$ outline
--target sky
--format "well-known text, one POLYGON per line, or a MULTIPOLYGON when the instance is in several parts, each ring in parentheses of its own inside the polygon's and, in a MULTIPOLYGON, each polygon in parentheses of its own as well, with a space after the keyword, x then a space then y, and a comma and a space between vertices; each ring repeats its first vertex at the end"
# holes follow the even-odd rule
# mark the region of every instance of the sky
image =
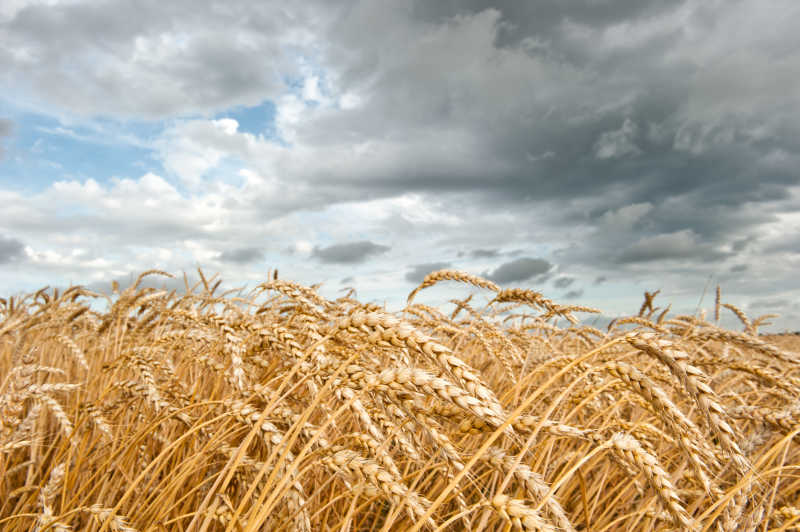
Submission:
MULTIPOLYGON (((795 0, 691 0, 323 1, 2 0, 0 14, 0 294, 9 295, 50 286, 86 285, 101 291, 146 269, 218 273, 229 287, 255 286, 277 267, 280 277, 320 287, 330 298, 353 286, 359 298, 398 307, 427 272, 447 267, 482 275, 506 287, 531 288, 558 302, 598 306, 607 317, 638 312, 644 290, 662 290, 654 303, 687 313, 712 306, 714 287, 751 316, 780 312, 770 330, 800 330, 800 148, 800 3, 795 0)), ((447 285, 422 292, 417 300, 439 304, 470 293, 468 287, 447 285)))

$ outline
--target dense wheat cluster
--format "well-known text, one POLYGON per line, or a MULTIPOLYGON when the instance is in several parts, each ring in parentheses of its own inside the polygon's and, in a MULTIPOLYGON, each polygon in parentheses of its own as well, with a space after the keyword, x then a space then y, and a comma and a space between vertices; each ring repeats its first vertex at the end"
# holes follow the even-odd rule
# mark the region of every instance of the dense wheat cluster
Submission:
POLYGON ((717 299, 714 317, 674 316, 654 305, 655 293, 647 293, 640 311, 601 330, 582 324, 593 309, 559 304, 532 290, 506 289, 462 272, 444 270, 430 274, 413 293, 404 311, 392 314, 348 296, 327 301, 312 288, 273 278, 248 293, 217 293, 219 281, 206 279, 177 293, 143 287, 140 281, 102 296, 78 287, 0 300, 0 409, 0 529, 10 531, 49 530, 295 530, 299 531, 460 530, 796 530, 800 522, 800 402, 800 366, 793 346, 765 342, 757 333, 762 322, 717 299), (443 281, 463 282, 466 297, 435 308, 414 302, 419 291, 443 281), (743 333, 717 327, 720 312, 734 311, 743 322, 743 333))

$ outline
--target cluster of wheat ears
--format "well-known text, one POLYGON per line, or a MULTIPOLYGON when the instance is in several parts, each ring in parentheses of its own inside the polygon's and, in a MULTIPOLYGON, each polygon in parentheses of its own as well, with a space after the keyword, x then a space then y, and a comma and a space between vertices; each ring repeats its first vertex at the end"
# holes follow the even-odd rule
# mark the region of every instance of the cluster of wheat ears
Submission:
POLYGON ((557 304, 532 290, 502 289, 490 281, 452 269, 430 273, 398 314, 347 296, 328 301, 313 288, 273 278, 249 292, 217 293, 220 281, 206 278, 178 293, 142 286, 142 277, 165 272, 146 271, 129 287, 104 296, 79 287, 0 300, 0 529, 8 531, 53 530, 227 530, 369 531, 394 530, 720 530, 796 530, 800 524, 800 375, 799 354, 759 338, 757 321, 717 297, 715 318, 671 315, 655 306, 650 292, 638 314, 612 322, 606 330, 580 324, 576 317, 595 309, 557 304), (413 302, 416 293, 441 281, 458 281, 476 295, 436 308, 413 302), (717 327, 721 305, 735 312, 743 322, 743 333, 717 327))

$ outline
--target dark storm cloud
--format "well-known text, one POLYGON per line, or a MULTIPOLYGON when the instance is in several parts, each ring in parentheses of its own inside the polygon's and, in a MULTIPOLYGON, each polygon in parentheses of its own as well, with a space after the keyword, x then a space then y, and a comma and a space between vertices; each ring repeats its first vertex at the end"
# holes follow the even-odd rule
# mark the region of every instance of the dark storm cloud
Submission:
POLYGON ((568 277, 561 277, 556 279, 553 283, 556 288, 566 288, 570 286, 575 280, 574 278, 568 277))
MULTIPOLYGON (((652 210, 638 224, 616 233, 600 233, 571 259, 593 267, 652 262, 661 257, 695 261, 724 258, 719 249, 729 248, 734 255, 746 250, 748 235, 777 219, 768 204, 787 199, 790 187, 800 183, 796 168, 800 160, 800 99, 800 81, 791 73, 800 68, 800 55, 786 54, 786 62, 770 67, 773 48, 789 50, 800 41, 788 20, 800 21, 798 8, 785 1, 767 15, 753 3, 741 2, 737 13, 697 7, 687 2, 627 1, 599 4, 590 0, 567 3, 547 0, 535 2, 416 2, 409 23, 398 10, 375 21, 392 28, 382 46, 349 62, 344 78, 371 88, 371 99, 347 116, 315 123, 315 132, 345 130, 367 137, 382 135, 389 123, 394 135, 419 133, 442 139, 437 153, 426 140, 392 155, 415 164, 382 167, 379 179, 354 173, 344 179, 354 186, 368 178, 373 194, 391 194, 414 189, 439 194, 465 192, 484 210, 519 207, 522 212, 536 205, 553 213, 552 225, 583 223, 592 229, 601 226, 603 213, 649 202, 652 210), (740 41, 725 39, 723 29, 758 13, 781 24, 762 40, 740 41), (773 75, 793 88, 789 93, 776 90, 773 75), (697 42, 688 37, 686 25, 709 39, 697 42), (647 241, 665 239, 666 247, 661 253, 647 241), (408 34, 409 47, 388 45, 408 34), (696 241, 681 242, 682 231, 691 231, 696 241), (737 52, 747 53, 748 60, 730 61, 737 52), (453 150, 465 154, 461 159, 443 156, 453 150), (696 47, 702 42, 704 58, 698 62, 696 47), (402 49, 424 63, 393 52, 402 49), (687 18, 675 16, 686 5, 687 18)), ((353 31, 342 43, 366 46, 353 31)), ((353 19, 343 18, 345 27, 364 14, 354 9, 353 19)))
POLYGON ((24 256, 24 244, 17 239, 0 235, 0 264, 8 263, 16 261, 20 259, 24 256))
POLYGON ((245 264, 255 262, 263 259, 263 252, 261 248, 251 247, 246 247, 240 248, 233 249, 223 252, 219 255, 219 261, 241 264, 245 264))
POLYGON ((541 259, 524 257, 502 264, 490 273, 483 273, 484 276, 493 281, 502 284, 525 281, 535 277, 542 276, 548 273, 552 266, 548 261, 541 259))
POLYGON ((390 247, 373 243, 369 241, 359 241, 347 243, 337 244, 322 248, 316 247, 313 251, 312 255, 324 263, 347 264, 353 264, 363 262, 372 256, 384 253, 390 249, 390 247))
POLYGON ((405 274, 405 278, 408 282, 416 284, 421 283, 425 276, 429 273, 442 269, 449 268, 452 264, 445 262, 434 262, 432 263, 417 264, 410 267, 412 268, 405 274))
POLYGON ((600 3, 594 0, 580 0, 567 3, 559 0, 540 0, 528 2, 520 2, 513 0, 488 1, 484 0, 448 0, 433 2, 415 0, 412 11, 414 16, 426 21, 433 21, 441 23, 457 15, 476 14, 489 9, 496 9, 503 14, 502 23, 494 44, 500 47, 518 46, 522 40, 536 34, 550 40, 559 39, 562 24, 569 21, 597 28, 602 28, 624 22, 633 23, 645 17, 652 16, 671 8, 678 8, 683 1, 670 4, 659 0, 620 0, 613 2, 600 3))

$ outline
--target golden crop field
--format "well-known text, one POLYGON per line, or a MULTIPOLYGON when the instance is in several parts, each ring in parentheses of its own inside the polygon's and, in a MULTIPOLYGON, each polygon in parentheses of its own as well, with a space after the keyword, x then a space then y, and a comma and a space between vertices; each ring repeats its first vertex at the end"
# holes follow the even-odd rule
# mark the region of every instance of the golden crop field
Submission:
POLYGON ((7 531, 54 530, 298 531, 537 530, 546 531, 753 530, 797 530, 800 525, 800 369, 797 341, 757 335, 764 318, 749 317, 718 296, 715 311, 739 314, 743 332, 718 328, 718 316, 674 316, 648 293, 641 308, 601 330, 579 323, 595 309, 561 305, 532 290, 502 289, 489 281, 454 270, 429 273, 399 314, 348 296, 328 301, 313 288, 273 278, 247 293, 219 293, 219 281, 207 278, 179 293, 142 287, 140 281, 101 295, 78 287, 0 300, 0 529, 7 531), (462 282, 465 296, 436 308, 416 303, 416 293, 439 282, 462 282))

